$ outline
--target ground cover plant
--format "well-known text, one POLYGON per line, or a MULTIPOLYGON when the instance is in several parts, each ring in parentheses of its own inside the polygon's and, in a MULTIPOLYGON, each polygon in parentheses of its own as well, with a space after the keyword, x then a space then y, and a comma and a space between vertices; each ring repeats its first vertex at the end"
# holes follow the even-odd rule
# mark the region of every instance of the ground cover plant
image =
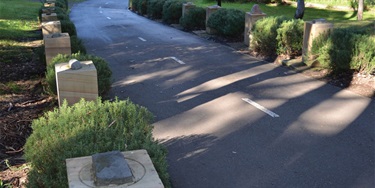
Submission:
POLYGON ((87 102, 83 100, 70 107, 65 104, 60 108, 47 113, 42 117, 33 121, 33 134, 29 137, 25 146, 25 157, 32 165, 32 169, 29 174, 29 187, 68 187, 68 183, 66 171, 65 159, 83 156, 88 156, 98 153, 116 150, 123 151, 130 150, 143 149, 147 150, 160 177, 166 187, 170 187, 167 171, 166 158, 166 149, 157 143, 152 137, 152 126, 150 126, 153 116, 147 109, 134 104, 128 100, 123 101, 117 100, 113 102, 107 101, 103 102, 99 99, 96 101, 87 102))
POLYGON ((207 26, 211 28, 216 30, 220 35, 231 37, 235 37, 240 35, 243 33, 244 29, 245 16, 245 12, 235 9, 230 9, 222 8, 212 13, 207 22, 207 26))

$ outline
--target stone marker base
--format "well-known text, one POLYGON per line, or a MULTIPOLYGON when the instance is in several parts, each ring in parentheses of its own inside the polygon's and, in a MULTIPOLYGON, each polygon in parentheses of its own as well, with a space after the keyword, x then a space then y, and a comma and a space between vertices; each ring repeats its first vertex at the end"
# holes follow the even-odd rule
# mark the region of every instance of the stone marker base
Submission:
POLYGON ((54 21, 58 21, 57 14, 55 13, 48 14, 44 13, 43 15, 42 13, 42 22, 54 21))
POLYGON ((44 7, 55 7, 55 2, 46 2, 45 4, 44 2, 44 7))
POLYGON ((42 22, 41 27, 42 25, 42 30, 43 36, 46 35, 48 35, 56 33, 60 33, 62 32, 61 25, 60 21, 50 21, 48 22, 42 22))
POLYGON ((220 9, 221 7, 217 5, 212 5, 214 6, 210 6, 206 8, 206 32, 209 34, 216 34, 217 32, 216 30, 209 27, 207 27, 207 24, 208 20, 212 13, 220 9))
POLYGON ((182 17, 184 17, 187 13, 188 15, 189 10, 194 8, 197 6, 195 5, 191 2, 187 2, 189 3, 184 3, 182 6, 182 17))
POLYGON ((92 61, 81 61, 82 68, 75 70, 71 70, 68 63, 60 63, 55 65, 56 82, 57 88, 59 106, 61 106, 64 100, 66 100, 70 106, 78 102, 83 98, 87 101, 97 100, 98 96, 98 92, 97 73, 96 69, 92 61))
MULTIPOLYGON (((131 151, 121 152, 124 156, 132 171, 134 178, 134 182, 120 185, 107 186, 107 187, 120 188, 118 187, 137 188, 165 188, 161 181, 146 150, 135 150, 131 151)), ((83 188, 96 187, 94 183, 91 170, 92 170, 92 159, 91 155, 86 157, 83 157, 67 159, 66 160, 67 171, 69 187, 72 188, 83 188)))
POLYGON ((71 53, 71 48, 70 37, 68 33, 54 33, 56 34, 46 35, 44 37, 45 52, 46 58, 46 63, 49 64, 56 55, 61 54, 65 54, 70 55, 71 53))
POLYGON ((323 19, 318 19, 316 20, 310 21, 306 21, 304 24, 304 28, 303 45, 302 52, 304 59, 307 57, 305 57, 311 50, 312 44, 314 39, 318 37, 319 35, 329 31, 333 29, 333 23, 330 23, 326 21, 323 19))
POLYGON ((245 18, 245 22, 244 37, 244 41, 245 45, 249 46, 250 44, 250 40, 251 30, 254 25, 258 20, 266 17, 266 14, 254 14, 250 12, 247 12, 245 18))

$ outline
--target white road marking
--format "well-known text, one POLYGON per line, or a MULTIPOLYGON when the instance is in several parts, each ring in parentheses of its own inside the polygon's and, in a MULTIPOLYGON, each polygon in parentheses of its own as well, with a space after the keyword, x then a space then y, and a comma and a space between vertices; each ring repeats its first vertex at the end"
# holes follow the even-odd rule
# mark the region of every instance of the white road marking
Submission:
POLYGON ((141 38, 143 37, 138 37, 141 41, 145 42, 147 40, 143 38, 141 38))
POLYGON ((184 65, 185 63, 184 62, 180 60, 175 57, 169 57, 174 60, 180 64, 184 65))
POLYGON ((242 98, 242 100, 248 103, 262 111, 266 113, 272 117, 274 118, 276 117, 280 117, 279 115, 271 111, 257 103, 253 101, 248 98, 242 98))
POLYGON ((108 17, 106 18, 110 20, 112 18, 108 17))

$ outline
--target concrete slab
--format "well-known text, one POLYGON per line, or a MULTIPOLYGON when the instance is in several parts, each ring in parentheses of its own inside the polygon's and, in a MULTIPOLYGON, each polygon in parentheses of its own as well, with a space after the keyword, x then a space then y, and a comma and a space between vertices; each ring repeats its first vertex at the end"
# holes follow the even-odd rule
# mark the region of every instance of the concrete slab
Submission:
MULTIPOLYGON (((141 150, 137 150, 131 151, 121 152, 129 165, 134 177, 134 181, 131 183, 122 184, 122 185, 105 186, 103 187, 124 188, 165 188, 161 181, 146 150, 141 150)), ((67 171, 69 186, 71 188, 77 188, 100 187, 104 186, 95 186, 91 171, 92 169, 92 156, 87 156, 83 157, 66 159, 67 171)))

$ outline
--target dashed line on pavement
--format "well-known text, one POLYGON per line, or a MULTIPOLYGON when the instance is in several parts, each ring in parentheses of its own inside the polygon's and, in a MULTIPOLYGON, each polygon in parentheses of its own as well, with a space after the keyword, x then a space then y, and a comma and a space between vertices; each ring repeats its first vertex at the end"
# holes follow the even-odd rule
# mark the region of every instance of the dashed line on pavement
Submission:
POLYGON ((182 61, 175 57, 169 57, 174 60, 178 63, 184 65, 186 63, 182 61))
POLYGON ((112 18, 108 17, 106 18, 110 20, 112 18))
POLYGON ((144 42, 147 41, 147 40, 141 37, 139 37, 137 38, 144 42))
POLYGON ((248 98, 242 98, 242 100, 250 104, 260 110, 266 113, 272 117, 274 118, 276 117, 280 117, 279 115, 271 111, 257 103, 253 101, 248 98))

